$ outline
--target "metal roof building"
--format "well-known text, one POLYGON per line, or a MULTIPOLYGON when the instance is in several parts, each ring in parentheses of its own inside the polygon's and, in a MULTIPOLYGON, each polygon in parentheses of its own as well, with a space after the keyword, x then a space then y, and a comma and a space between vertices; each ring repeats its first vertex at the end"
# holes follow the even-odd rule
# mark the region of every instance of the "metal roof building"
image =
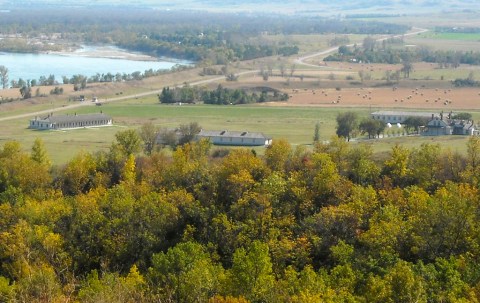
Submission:
POLYGON ((215 145, 221 145, 244 146, 267 146, 272 143, 272 139, 266 136, 262 133, 257 132, 237 131, 229 131, 225 130, 221 131, 208 131, 202 130, 199 134, 195 135, 197 140, 204 139, 208 139, 215 145))
POLYGON ((44 118, 34 117, 36 118, 30 120, 29 128, 34 129, 42 130, 61 129, 69 129, 91 127, 96 127, 112 125, 112 118, 106 114, 100 113, 96 113, 92 114, 56 115, 51 114, 44 118))
POLYGON ((372 113, 371 112, 371 117, 376 120, 379 120, 386 123, 403 123, 407 118, 412 117, 418 117, 428 119, 432 119, 438 116, 438 113, 426 112, 417 112, 411 111, 413 112, 403 111, 377 111, 372 113))

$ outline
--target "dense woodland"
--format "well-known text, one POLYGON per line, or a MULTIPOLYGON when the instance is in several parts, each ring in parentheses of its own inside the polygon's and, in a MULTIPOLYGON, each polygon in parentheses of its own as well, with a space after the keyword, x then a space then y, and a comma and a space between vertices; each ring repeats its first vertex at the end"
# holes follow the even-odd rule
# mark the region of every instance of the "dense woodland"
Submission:
MULTIPOLYGON (((222 64, 230 61, 251 59, 275 55, 292 55, 298 53, 299 48, 287 39, 276 41, 261 38, 264 35, 276 35, 333 33, 346 34, 352 33, 363 34, 396 34, 405 32, 408 28, 404 26, 377 22, 366 22, 354 20, 343 20, 313 17, 284 16, 272 14, 226 14, 189 11, 171 11, 140 9, 82 9, 68 10, 62 9, 40 10, 33 9, 29 10, 13 10, 8 13, 4 13, 0 19, 0 34, 32 39, 37 38, 76 42, 90 44, 112 44, 128 49, 148 53, 159 57, 163 56, 222 64)), ((36 43, 28 43, 21 39, 0 39, 0 49, 18 52, 22 51, 30 52, 44 49, 36 43)), ((48 49, 51 45, 47 43, 42 46, 48 49)))
POLYGON ((177 147, 170 156, 160 151, 141 155, 142 140, 134 130, 120 131, 108 152, 80 153, 63 166, 52 166, 41 141, 37 140, 28 154, 15 142, 6 142, 0 150, 0 301, 6 302, 381 302, 478 302, 480 298, 480 191, 480 139, 472 136, 467 143, 467 155, 462 155, 434 144, 424 144, 414 150, 395 145, 387 156, 374 155, 369 145, 349 145, 344 139, 335 137, 327 144, 316 144, 312 152, 301 146, 294 148, 285 141, 277 140, 260 156, 247 149, 233 149, 215 158, 210 143, 202 141, 177 147))

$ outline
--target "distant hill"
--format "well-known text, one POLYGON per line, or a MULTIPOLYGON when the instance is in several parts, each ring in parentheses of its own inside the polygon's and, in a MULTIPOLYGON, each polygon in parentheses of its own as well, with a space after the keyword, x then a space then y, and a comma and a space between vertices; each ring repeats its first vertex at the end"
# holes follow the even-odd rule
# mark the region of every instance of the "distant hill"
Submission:
POLYGON ((320 0, 295 0, 291 1, 277 0, 271 0, 267 1, 261 0, 188 0, 184 1, 160 0, 49 0, 27 0, 23 1, 11 0, 0 0, 0 10, 39 7, 103 7, 108 6, 165 9, 192 9, 196 10, 264 12, 287 13, 298 13, 327 15, 350 14, 391 14, 448 10, 466 10, 473 11, 480 10, 480 1, 476 0, 350 0, 342 1, 320 0))

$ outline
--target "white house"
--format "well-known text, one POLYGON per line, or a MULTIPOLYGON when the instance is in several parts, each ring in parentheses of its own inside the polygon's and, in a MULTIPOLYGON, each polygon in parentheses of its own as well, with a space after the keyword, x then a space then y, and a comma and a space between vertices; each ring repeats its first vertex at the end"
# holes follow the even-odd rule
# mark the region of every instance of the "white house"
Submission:
POLYGON ((429 121, 425 128, 421 133, 422 135, 427 136, 453 135, 473 135, 477 134, 476 125, 475 127, 474 121, 461 120, 449 119, 441 119, 437 117, 429 121))
POLYGON ((112 118, 106 114, 100 113, 96 113, 92 114, 78 114, 68 115, 55 115, 51 114, 44 118, 35 117, 35 118, 30 120, 29 128, 33 129, 44 130, 69 129, 90 127, 94 127, 107 126, 112 125, 112 118))
POLYGON ((221 131, 208 131, 202 130, 199 134, 195 135, 197 140, 203 139, 207 139, 211 141, 215 145, 247 146, 267 146, 272 144, 272 138, 266 137, 263 133, 242 131, 244 132, 234 131, 229 131, 225 130, 221 131))

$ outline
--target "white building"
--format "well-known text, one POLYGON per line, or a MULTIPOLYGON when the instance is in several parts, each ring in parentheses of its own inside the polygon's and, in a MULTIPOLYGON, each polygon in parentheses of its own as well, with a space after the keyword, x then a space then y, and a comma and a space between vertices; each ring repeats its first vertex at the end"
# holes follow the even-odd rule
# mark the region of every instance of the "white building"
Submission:
POLYGON ((202 130, 199 134, 195 135, 197 140, 203 139, 207 139, 211 141, 215 145, 247 146, 266 146, 271 145, 272 141, 271 137, 267 137, 262 133, 255 132, 251 132, 225 131, 227 130, 219 131, 208 131, 202 130))
POLYGON ((474 121, 459 120, 455 120, 434 118, 435 119, 430 120, 424 129, 421 133, 422 135, 427 136, 455 135, 477 135, 478 132, 474 123, 474 121))
POLYGON ((112 125, 112 118, 106 114, 100 113, 93 114, 55 115, 51 114, 44 118, 35 117, 35 119, 30 120, 29 128, 33 129, 44 130, 69 129, 90 127, 94 127, 107 126, 112 125))
POLYGON ((428 119, 432 119, 438 116, 438 113, 424 112, 416 112, 396 111, 378 111, 371 113, 372 119, 379 120, 385 123, 389 123, 393 124, 400 123, 404 123, 405 120, 410 117, 418 117, 428 119))

